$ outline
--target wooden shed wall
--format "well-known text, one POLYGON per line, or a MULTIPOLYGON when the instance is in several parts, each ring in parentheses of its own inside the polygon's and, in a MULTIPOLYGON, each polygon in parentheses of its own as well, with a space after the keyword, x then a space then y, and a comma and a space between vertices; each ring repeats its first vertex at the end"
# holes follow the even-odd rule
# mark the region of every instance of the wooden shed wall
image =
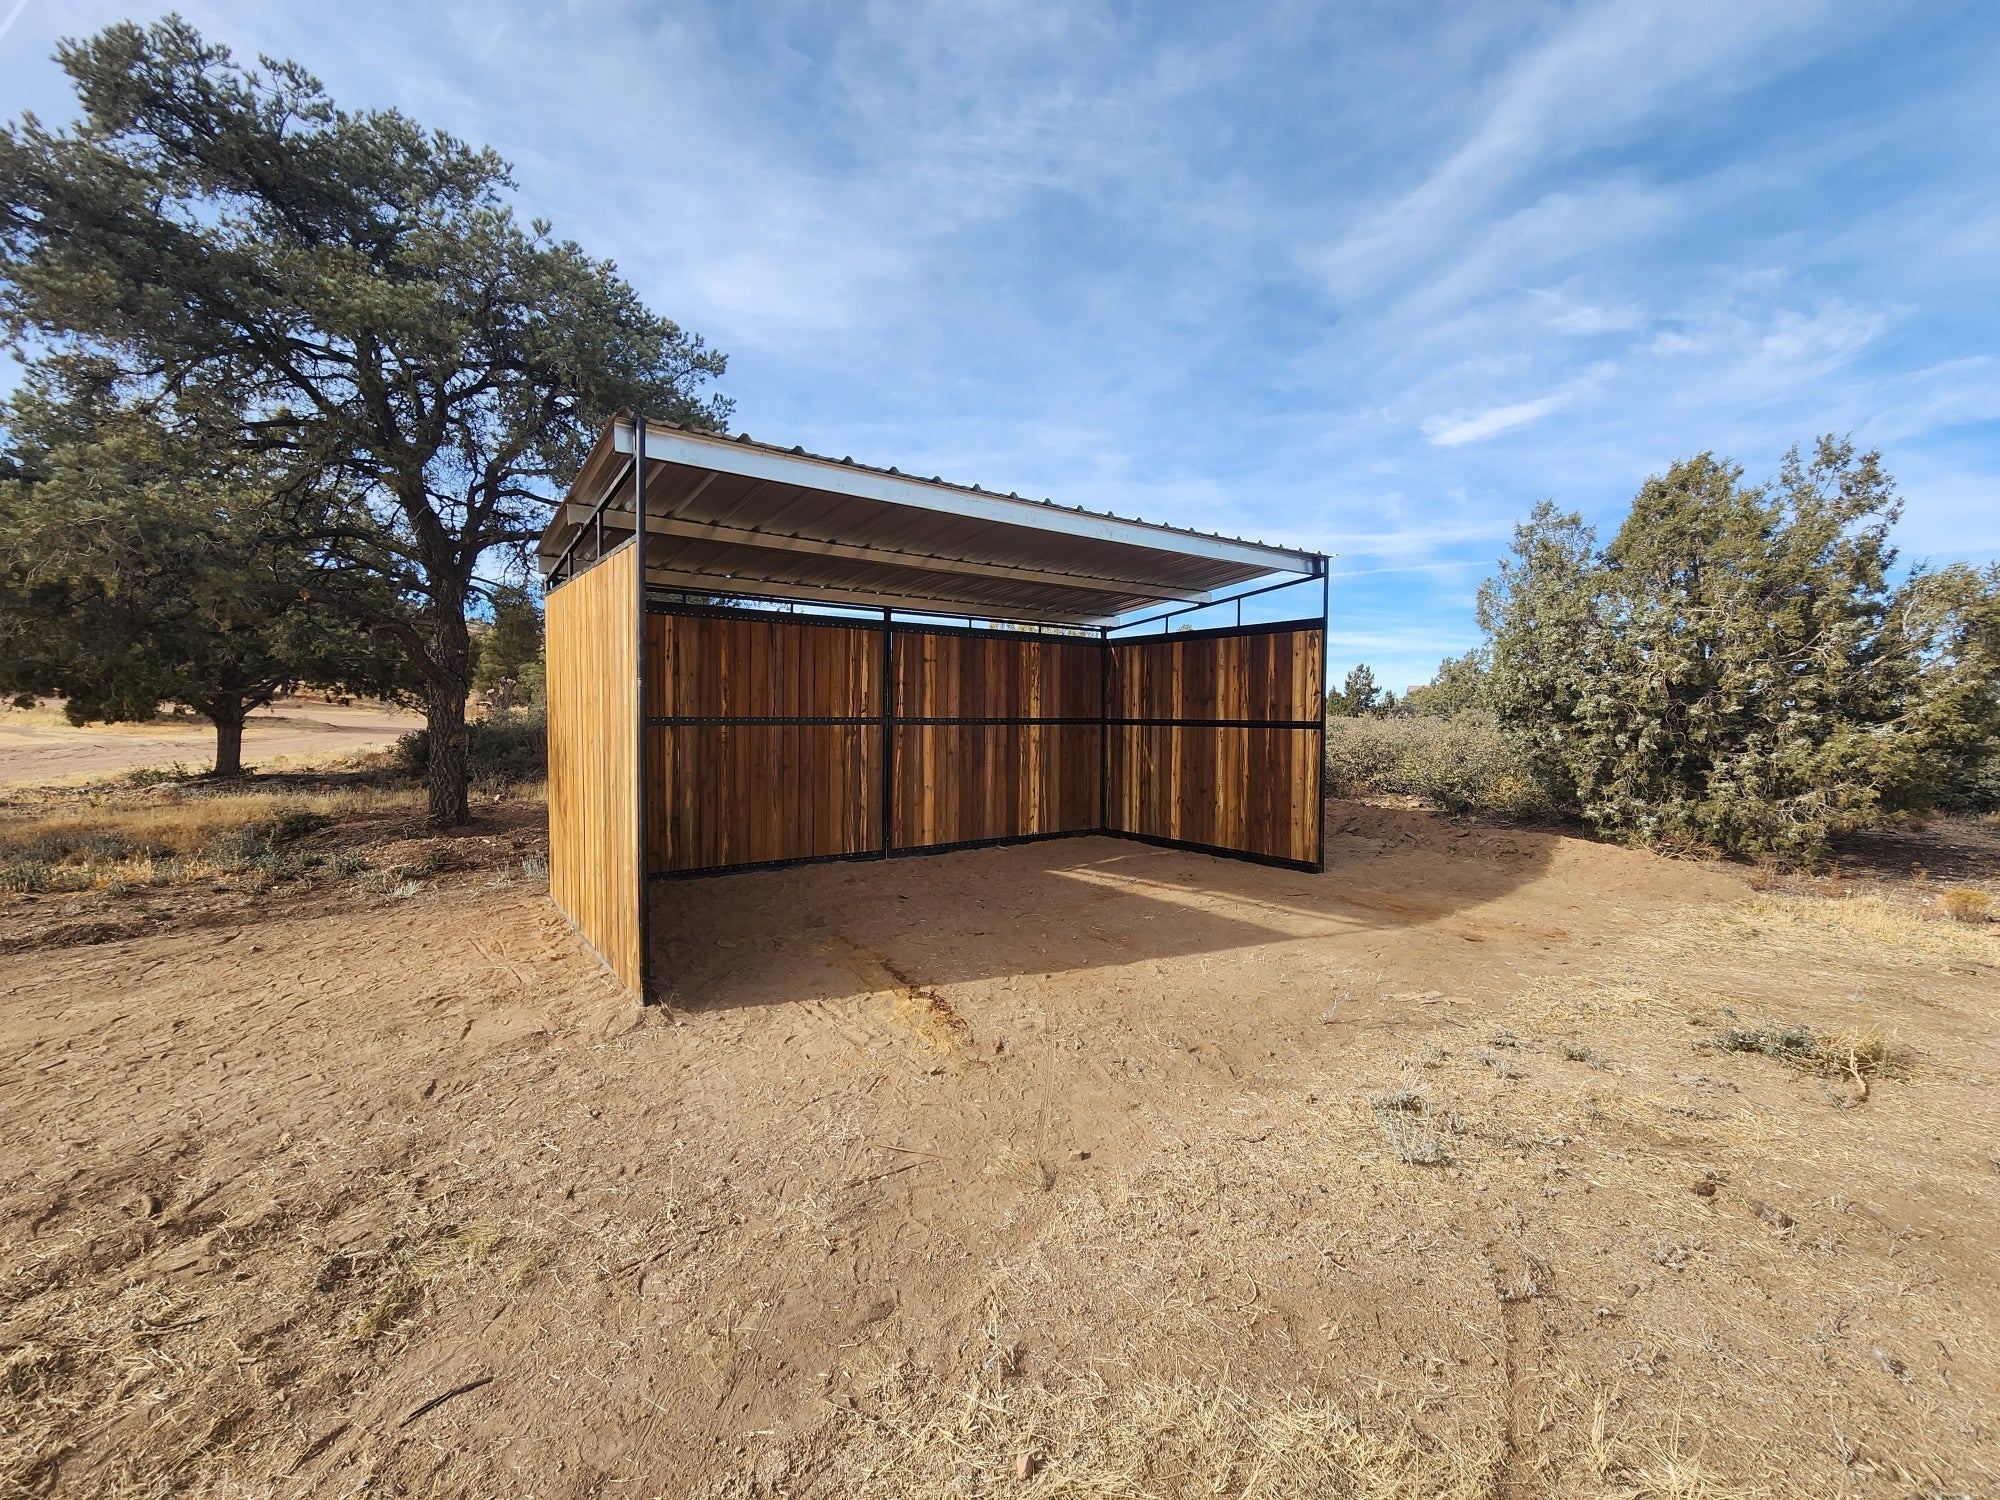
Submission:
POLYGON ((1323 754, 1323 631, 1309 628, 1112 642, 1108 649, 1106 830, 1311 865, 1319 862, 1321 837, 1320 761, 1323 754))
POLYGON ((585 939, 628 988, 641 989, 641 887, 636 856, 638 779, 637 668, 638 590, 636 549, 628 544, 548 594, 545 606, 551 897, 585 939))
POLYGON ((1100 826, 1102 649, 1096 640, 1070 641, 897 628, 893 640, 892 847, 897 851, 1092 830, 1100 826))
POLYGON ((657 613, 648 614, 647 664, 649 872, 667 873, 880 851, 881 845, 882 647, 880 631, 844 625, 817 625, 765 614, 741 618, 657 613))
POLYGON ((867 856, 1101 829, 1309 865, 1319 860, 1322 632, 1313 627, 1116 642, 796 617, 656 609, 647 618, 646 685, 649 873, 680 874, 816 858, 867 856))

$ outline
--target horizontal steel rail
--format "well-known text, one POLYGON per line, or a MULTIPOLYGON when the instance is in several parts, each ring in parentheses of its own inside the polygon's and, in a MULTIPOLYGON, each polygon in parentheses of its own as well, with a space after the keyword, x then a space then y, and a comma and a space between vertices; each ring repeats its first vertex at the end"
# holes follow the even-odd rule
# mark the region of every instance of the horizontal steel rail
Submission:
POLYGON ((1116 622, 1105 627, 1108 637, 1117 632, 1165 622, 1179 616, 1234 605, 1237 609, 1237 628, 1241 628, 1241 605, 1244 601, 1284 589, 1292 588, 1323 579, 1326 575, 1327 560, 1322 557, 1317 560, 1316 571, 1310 574, 1285 579, 1237 594, 1213 599, 1207 603, 1183 605, 1157 614, 1129 621, 1116 622))

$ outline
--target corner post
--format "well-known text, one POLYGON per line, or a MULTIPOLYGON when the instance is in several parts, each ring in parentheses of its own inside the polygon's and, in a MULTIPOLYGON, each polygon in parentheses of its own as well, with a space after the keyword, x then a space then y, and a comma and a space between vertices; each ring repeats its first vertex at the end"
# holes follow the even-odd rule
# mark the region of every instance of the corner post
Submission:
POLYGON ((1111 756, 1109 737, 1110 644, 1108 626, 1099 628, 1100 698, 1099 728, 1100 732, 1099 805, 1098 831, 1101 835, 1109 833, 1108 796, 1111 756))
POLYGON ((894 782, 893 745, 895 710, 893 607, 883 607, 882 612, 882 646, 880 662, 881 679, 879 693, 881 755, 880 816, 881 838, 880 856, 885 860, 893 856, 894 782))
POLYGON ((636 700, 635 819, 638 909, 637 914, 639 1000, 643 1006, 654 1002, 650 973, 650 916, 648 844, 648 737, 646 691, 647 621, 646 543, 646 418, 641 414, 634 416, 634 532, 636 592, 635 686, 636 700))
POLYGON ((1317 671, 1317 728, 1316 737, 1317 759, 1316 785, 1317 789, 1315 820, 1317 830, 1313 873, 1323 873, 1325 859, 1327 691, 1327 646, 1330 629, 1330 572, 1328 559, 1322 555, 1315 563, 1322 585, 1321 624, 1317 671))

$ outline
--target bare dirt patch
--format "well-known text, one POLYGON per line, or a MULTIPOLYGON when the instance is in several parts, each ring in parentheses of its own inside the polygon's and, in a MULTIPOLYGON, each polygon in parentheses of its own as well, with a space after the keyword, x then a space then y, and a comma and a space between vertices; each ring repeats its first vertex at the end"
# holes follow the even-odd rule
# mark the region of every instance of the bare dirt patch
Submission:
POLYGON ((1732 871, 1396 809, 1334 804, 1327 874, 1318 878, 1091 838, 872 865, 833 865, 662 887, 655 932, 674 1003, 642 1015, 578 947, 536 881, 531 813, 508 807, 434 864, 378 827, 369 860, 405 873, 394 886, 234 892, 117 941, 0 955, 0 1476, 21 1493, 403 1495, 1978 1495, 1999 1486, 1999 924, 1969 924, 1883 894, 1754 889, 1732 871), (1879 1036, 1865 1091, 1797 1039, 1879 1036))
MULTIPOLYGON (((63 717, 59 705, 50 703, 26 710, 0 704, 0 786, 53 783, 175 765, 202 772, 213 766, 215 742, 214 726, 196 717, 167 715, 143 723, 73 727, 63 717)), ((422 724, 422 717, 392 706, 360 702, 342 704, 307 698, 286 698, 249 716, 242 749, 246 764, 260 765, 378 748, 422 724)))

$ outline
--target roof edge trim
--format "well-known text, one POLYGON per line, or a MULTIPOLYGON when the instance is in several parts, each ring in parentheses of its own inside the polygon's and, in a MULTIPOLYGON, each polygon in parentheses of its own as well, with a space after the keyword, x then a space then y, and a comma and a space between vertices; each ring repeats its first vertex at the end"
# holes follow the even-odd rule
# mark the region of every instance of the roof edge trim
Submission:
MULTIPOLYGON (((1314 574, 1318 554, 1200 534, 1175 528, 887 474, 810 455, 785 453, 719 436, 699 435, 648 421, 646 435, 647 458, 929 511, 969 517, 1172 553, 1216 559, 1264 571, 1314 574)), ((615 452, 630 453, 634 444, 631 426, 613 425, 615 452)))

